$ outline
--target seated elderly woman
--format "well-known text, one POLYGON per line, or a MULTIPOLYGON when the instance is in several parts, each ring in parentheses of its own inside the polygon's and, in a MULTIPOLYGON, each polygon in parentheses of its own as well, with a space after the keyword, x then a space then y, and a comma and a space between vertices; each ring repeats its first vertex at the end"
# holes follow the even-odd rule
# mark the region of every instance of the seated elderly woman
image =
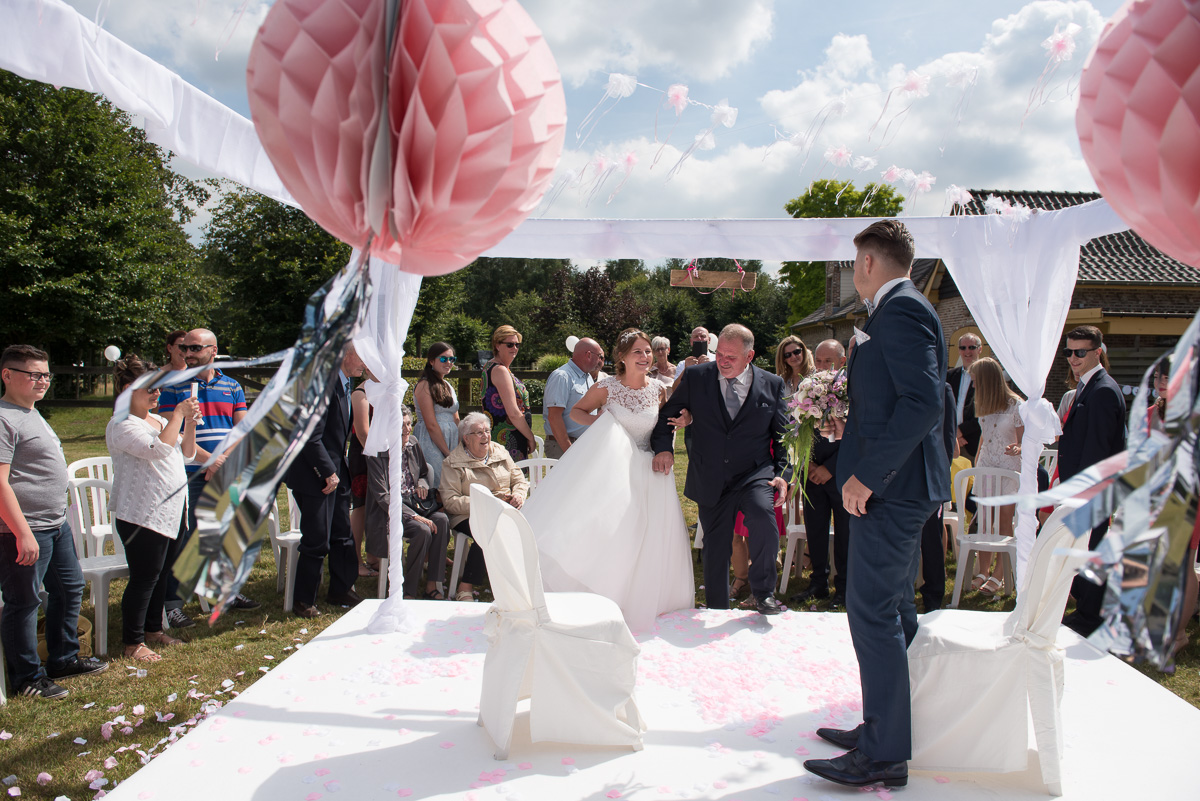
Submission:
MULTIPOLYGON (((470 486, 477 483, 486 486, 495 496, 519 509, 523 504, 528 492, 528 482, 523 472, 516 466, 507 449, 491 439, 491 420, 477 411, 462 418, 458 425, 460 442, 444 460, 440 486, 441 500, 454 529, 469 536, 470 486)), ((486 568, 481 548, 470 547, 455 597, 456 601, 472 601, 474 586, 486 578, 486 568)))
MULTIPOLYGON (((407 406, 402 406, 402 438, 403 442, 402 483, 402 512, 403 536, 409 543, 407 556, 404 562, 404 598, 416 599, 422 571, 429 565, 423 598, 442 601, 445 597, 438 587, 445 577, 445 562, 449 541, 449 522, 447 516, 438 506, 436 492, 429 484, 430 468, 419 443, 413 436, 413 411, 407 406)), ((385 452, 375 456, 366 457, 367 469, 365 543, 367 554, 377 559, 389 556, 390 497, 390 453, 385 452)))

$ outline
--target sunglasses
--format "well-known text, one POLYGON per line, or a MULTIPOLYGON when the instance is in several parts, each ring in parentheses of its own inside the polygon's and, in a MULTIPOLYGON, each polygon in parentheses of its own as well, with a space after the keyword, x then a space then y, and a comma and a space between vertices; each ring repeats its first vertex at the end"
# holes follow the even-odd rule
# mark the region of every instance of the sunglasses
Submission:
POLYGON ((961 351, 974 351, 979 349, 980 345, 963 345, 959 344, 957 348, 961 351))
POLYGON ((9 367, 8 369, 28 375, 34 383, 44 381, 48 382, 52 380, 54 374, 47 372, 33 372, 17 368, 9 367))
POLYGON ((1093 348, 1076 348, 1078 349, 1066 348, 1063 351, 1063 355, 1068 358, 1074 356, 1081 359, 1086 357, 1088 353, 1100 349, 1097 347, 1093 348))
POLYGON ((210 347, 214 347, 215 346, 197 345, 188 345, 184 344, 178 346, 181 351, 184 352, 198 353, 203 351, 210 347))
POLYGON ((456 363, 457 360, 455 356, 447 356, 443 355, 438 357, 438 361, 443 364, 447 363, 452 364, 456 363))
POLYGON ((794 349, 784 353, 784 358, 789 359, 793 357, 799 355, 801 355, 805 352, 801 349, 794 349))
POLYGON ((517 349, 522 345, 518 342, 502 342, 498 344, 500 344, 511 349, 517 349))

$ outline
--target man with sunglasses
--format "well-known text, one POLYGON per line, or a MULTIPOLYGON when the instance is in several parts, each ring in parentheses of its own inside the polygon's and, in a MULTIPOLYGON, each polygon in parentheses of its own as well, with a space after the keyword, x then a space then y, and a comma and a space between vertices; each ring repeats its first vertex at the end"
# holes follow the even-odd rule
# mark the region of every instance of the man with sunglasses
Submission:
POLYGON ((960 337, 957 348, 961 366, 957 366, 947 371, 946 382, 950 385, 956 404, 957 429, 967 443, 960 451, 974 463, 977 454, 981 433, 981 427, 976 417, 974 401, 974 386, 968 369, 981 356, 982 344, 980 337, 973 333, 966 333, 960 337))
MULTIPOLYGON (((221 445, 233 427, 245 417, 248 408, 244 392, 239 383, 213 366, 218 349, 216 336, 208 329, 199 328, 188 331, 179 347, 188 368, 210 366, 191 381, 163 388, 160 395, 158 413, 168 415, 183 400, 191 395, 191 383, 197 383, 197 396, 202 416, 196 427, 196 460, 187 464, 189 501, 188 510, 189 523, 187 536, 177 545, 181 549, 196 528, 196 507, 207 481, 224 462, 224 454, 209 468, 201 471, 201 466, 221 445)), ((179 596, 179 585, 173 574, 168 578, 166 607, 168 624, 173 628, 186 628, 196 624, 183 609, 184 601, 179 596)), ((239 593, 229 604, 230 609, 256 609, 259 603, 239 593)))
POLYGON ((544 396, 543 418, 551 434, 546 440, 544 447, 547 458, 559 459, 575 440, 587 430, 586 426, 577 423, 570 419, 570 411, 595 382, 592 375, 603 363, 603 349, 594 339, 584 338, 579 340, 569 361, 551 373, 546 382, 544 396))
POLYGON ((54 680, 103 671, 109 664, 92 657, 79 658, 78 624, 84 581, 67 518, 67 465, 58 437, 34 407, 51 385, 47 353, 29 345, 12 345, 0 354, 0 372, 5 390, 0 402, 0 590, 3 594, 3 614, 0 618, 0 636, 9 674, 17 695, 60 699, 69 693, 54 680), (37 620, 42 587, 49 595, 46 611, 46 643, 50 660, 44 670, 38 653, 37 620))
MULTIPOLYGON (((1068 332, 1064 354, 1078 384, 1058 445, 1058 470, 1060 481, 1065 482, 1095 464, 1124 450, 1126 446, 1126 404, 1119 386, 1106 371, 1101 362, 1102 332, 1094 326, 1081 325, 1068 332)), ((1104 587, 1077 577, 1071 588, 1076 601, 1076 610, 1065 617, 1063 623, 1081 635, 1087 637, 1100 625, 1104 587)), ((1095 549, 1108 530, 1107 521, 1092 529, 1088 547, 1095 549)))

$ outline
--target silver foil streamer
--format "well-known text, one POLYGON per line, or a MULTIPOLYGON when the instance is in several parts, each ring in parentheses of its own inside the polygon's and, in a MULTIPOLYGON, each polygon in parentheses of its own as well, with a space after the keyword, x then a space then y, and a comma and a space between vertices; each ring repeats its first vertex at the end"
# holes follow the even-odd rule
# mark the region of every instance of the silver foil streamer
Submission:
MULTIPOLYGON (((213 623, 245 582, 268 535, 266 524, 283 476, 327 408, 345 347, 356 333, 369 288, 364 257, 350 264, 309 298, 301 334, 292 348, 255 360, 219 363, 221 369, 282 362, 249 411, 207 463, 208 467, 224 452, 226 460, 207 482, 196 506, 197 528, 176 561, 173 572, 183 586, 209 599, 214 604, 209 623, 213 623)), ((129 393, 134 389, 182 383, 214 366, 207 365, 182 371, 163 370, 141 376, 117 399, 115 415, 127 414, 129 393)))
POLYGON ((1200 425, 1200 317, 1198 313, 1170 354, 1170 373, 1162 432, 1149 426, 1149 389, 1160 360, 1147 371, 1131 406, 1127 450, 1097 464, 1052 489, 1036 495, 981 498, 977 502, 990 505, 1014 503, 1027 512, 1075 498, 1081 506, 1063 521, 1084 544, 1092 528, 1112 517, 1110 529, 1079 573, 1097 584, 1107 582, 1103 610, 1104 623, 1088 639, 1097 646, 1136 662, 1149 661, 1161 670, 1171 670, 1174 642, 1180 626, 1187 571, 1194 569, 1185 559, 1196 526, 1198 493, 1196 443, 1200 425))

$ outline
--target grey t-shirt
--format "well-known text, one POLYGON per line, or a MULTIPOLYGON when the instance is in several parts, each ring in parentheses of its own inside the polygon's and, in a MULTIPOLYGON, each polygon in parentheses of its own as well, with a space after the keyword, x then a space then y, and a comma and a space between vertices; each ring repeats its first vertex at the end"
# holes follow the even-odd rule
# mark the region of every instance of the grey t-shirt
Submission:
MULTIPOLYGON (((27 409, 0 399, 0 464, 11 464, 9 481, 31 531, 59 528, 66 521, 67 466, 60 440, 36 409, 27 409)), ((11 529, 0 518, 0 532, 11 533, 11 529)))

